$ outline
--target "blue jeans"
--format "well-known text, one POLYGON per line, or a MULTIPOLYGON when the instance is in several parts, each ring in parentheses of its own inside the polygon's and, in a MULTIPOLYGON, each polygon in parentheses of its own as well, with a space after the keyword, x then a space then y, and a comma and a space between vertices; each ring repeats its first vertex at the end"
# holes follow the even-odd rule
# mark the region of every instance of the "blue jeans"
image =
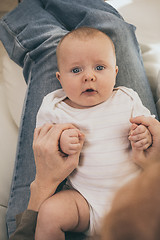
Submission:
POLYGON ((117 63, 119 70, 116 86, 122 85, 132 88, 137 91, 142 100, 143 104, 150 109, 152 113, 157 115, 151 91, 145 74, 139 47, 135 35, 135 27, 125 22, 118 12, 108 4, 101 0, 24 0, 17 8, 2 18, 0 22, 0 39, 3 43, 11 59, 23 68, 24 78, 28 85, 28 89, 25 100, 22 117, 14 172, 8 209, 7 216, 7 223, 9 236, 15 229, 15 215, 26 209, 29 197, 29 187, 35 176, 35 169, 34 158, 32 149, 33 133, 35 127, 36 115, 43 98, 47 93, 61 87, 55 76, 57 70, 56 55, 56 46, 62 36, 72 29, 82 26, 88 26, 97 28, 103 31, 111 37, 116 47, 117 63))

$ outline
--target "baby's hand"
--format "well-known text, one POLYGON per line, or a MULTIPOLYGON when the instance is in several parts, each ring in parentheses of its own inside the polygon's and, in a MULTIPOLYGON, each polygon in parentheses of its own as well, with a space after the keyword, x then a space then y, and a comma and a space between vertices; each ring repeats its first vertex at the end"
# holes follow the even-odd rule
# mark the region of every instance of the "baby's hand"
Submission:
POLYGON ((76 153, 81 150, 82 147, 81 140, 85 139, 84 138, 84 134, 82 133, 77 129, 66 129, 68 130, 64 130, 61 135, 60 140, 60 147, 63 153, 68 154, 66 155, 71 155, 76 153))
POLYGON ((142 125, 138 125, 133 123, 130 130, 129 140, 131 141, 132 148, 137 148, 137 150, 146 150, 152 143, 152 138, 150 133, 148 129, 148 128, 141 124, 142 125))

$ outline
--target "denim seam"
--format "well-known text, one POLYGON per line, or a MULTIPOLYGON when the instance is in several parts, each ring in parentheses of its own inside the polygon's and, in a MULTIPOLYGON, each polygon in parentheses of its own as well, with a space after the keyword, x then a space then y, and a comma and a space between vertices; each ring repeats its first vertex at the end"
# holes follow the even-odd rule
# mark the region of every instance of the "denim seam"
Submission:
POLYGON ((6 30, 15 40, 22 49, 23 47, 23 50, 28 51, 28 49, 23 46, 19 40, 17 36, 9 27, 6 21, 3 19, 3 21, 1 21, 1 22, 3 26, 6 30))
MULTIPOLYGON (((30 54, 30 52, 27 52, 24 58, 24 66, 26 61, 27 63, 28 58, 31 62, 35 63, 35 62, 32 58, 30 54)), ((31 69, 29 75, 29 80, 28 85, 30 82, 30 81, 31 75, 30 77, 31 73, 31 69)))

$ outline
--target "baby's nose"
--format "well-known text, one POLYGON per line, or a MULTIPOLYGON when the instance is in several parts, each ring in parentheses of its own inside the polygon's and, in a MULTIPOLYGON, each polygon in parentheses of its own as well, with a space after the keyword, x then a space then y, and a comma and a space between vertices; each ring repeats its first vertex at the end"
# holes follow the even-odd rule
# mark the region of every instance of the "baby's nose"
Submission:
POLYGON ((90 81, 95 81, 96 78, 94 74, 85 74, 84 79, 85 82, 90 81))

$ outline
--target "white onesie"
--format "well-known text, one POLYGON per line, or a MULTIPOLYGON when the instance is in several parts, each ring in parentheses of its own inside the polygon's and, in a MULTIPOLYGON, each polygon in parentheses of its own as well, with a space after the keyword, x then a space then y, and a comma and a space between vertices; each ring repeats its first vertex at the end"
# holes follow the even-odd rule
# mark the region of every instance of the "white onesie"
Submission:
POLYGON ((144 107, 137 93, 131 89, 123 87, 119 87, 114 89, 112 96, 106 101, 96 106, 85 109, 80 109, 72 108, 63 101, 67 97, 62 89, 57 90, 47 95, 44 99, 37 116, 37 126, 41 126, 45 123, 72 123, 85 134, 85 142, 81 153, 79 165, 68 178, 68 183, 82 194, 87 201, 90 207, 90 232, 93 233, 98 231, 103 216, 110 208, 112 200, 117 190, 126 182, 138 175, 141 169, 131 161, 131 150, 130 143, 128 139, 129 130, 131 125, 129 118, 142 115, 149 116, 150 114, 149 110, 144 107))

